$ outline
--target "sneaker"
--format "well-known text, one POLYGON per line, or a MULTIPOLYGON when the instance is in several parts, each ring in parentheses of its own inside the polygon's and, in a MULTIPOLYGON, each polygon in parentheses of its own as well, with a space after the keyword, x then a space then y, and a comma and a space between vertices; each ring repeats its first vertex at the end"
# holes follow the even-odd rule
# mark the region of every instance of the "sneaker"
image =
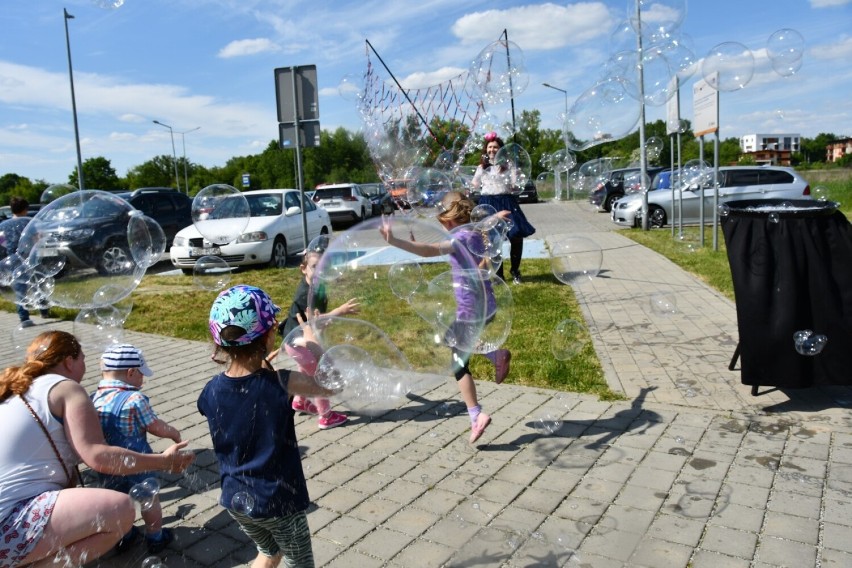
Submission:
POLYGON ((48 309, 42 309, 44 310, 40 310, 40 316, 43 318, 48 319, 51 317, 50 312, 48 309))
POLYGON ((507 376, 510 370, 511 352, 505 349, 499 349, 495 355, 495 380, 496 384, 501 384, 507 376))
POLYGON ((480 412, 471 428, 470 443, 472 444, 480 438, 491 421, 490 416, 484 412, 480 412))
POLYGON ((154 540, 148 537, 146 537, 147 548, 149 553, 156 554, 165 549, 174 539, 174 535, 171 529, 165 528, 161 528, 161 538, 158 540, 154 540))
POLYGON ((521 276, 519 272, 513 272, 512 275, 514 284, 517 285, 522 283, 521 276))
POLYGON ((318 425, 319 429, 328 429, 343 425, 348 421, 348 417, 344 414, 333 411, 331 411, 325 415, 319 418, 318 425))
POLYGON ((302 414, 318 415, 319 413, 317 408, 315 404, 309 400, 305 399, 298 401, 294 400, 292 404, 293 410, 302 414))
POLYGON ((115 546, 116 552, 119 554, 124 553, 135 545, 141 534, 139 530, 136 526, 132 526, 129 532, 122 537, 115 546))
POLYGON ((32 320, 28 319, 20 322, 20 327, 23 328, 27 328, 35 326, 35 324, 32 320))

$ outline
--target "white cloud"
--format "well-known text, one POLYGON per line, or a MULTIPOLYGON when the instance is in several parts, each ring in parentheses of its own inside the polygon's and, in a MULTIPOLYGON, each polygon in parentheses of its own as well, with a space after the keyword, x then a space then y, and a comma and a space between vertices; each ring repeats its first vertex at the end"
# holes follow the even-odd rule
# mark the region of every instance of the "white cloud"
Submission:
POLYGON ((240 56, 255 55, 261 53, 267 53, 279 51, 280 47, 276 44, 267 38, 257 38, 255 39, 248 39, 232 41, 218 52, 218 57, 223 58, 242 57, 240 56))
POLYGON ((458 19, 452 26, 452 32, 465 44, 474 44, 495 41, 506 27, 511 22, 509 40, 527 50, 542 50, 579 45, 599 36, 609 33, 615 22, 606 5, 600 2, 582 2, 565 6, 549 3, 524 6, 502 10, 491 10, 468 14, 458 19))
POLYGON ((833 43, 823 44, 808 51, 808 54, 815 59, 830 60, 838 60, 845 63, 852 59, 852 37, 845 37, 833 43))
POLYGON ((428 87, 436 85, 465 73, 468 70, 455 67, 443 67, 437 70, 429 72, 415 72, 401 79, 400 82, 404 88, 413 89, 428 87))
POLYGON ((852 3, 852 0, 810 0, 811 6, 814 8, 820 8, 842 6, 852 3))

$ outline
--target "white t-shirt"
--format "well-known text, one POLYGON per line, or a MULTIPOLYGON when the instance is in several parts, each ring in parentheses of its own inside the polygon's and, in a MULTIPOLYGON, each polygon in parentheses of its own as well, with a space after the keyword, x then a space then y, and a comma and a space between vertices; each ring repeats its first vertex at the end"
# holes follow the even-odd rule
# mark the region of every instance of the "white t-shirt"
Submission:
MULTIPOLYGON (((0 423, 4 432, 0 439, 0 519, 4 518, 18 501, 38 496, 43 492, 67 488, 68 479, 45 434, 19 396, 14 395, 0 404, 0 423)), ((45 425, 68 468, 73 468, 80 460, 66 439, 63 423, 50 412, 47 399, 49 391, 59 382, 71 379, 55 374, 47 374, 36 378, 24 396, 45 425)))
POLYGON ((509 167, 501 172, 499 167, 492 165, 485 169, 480 165, 476 170, 472 182, 474 188, 479 187, 481 195, 498 195, 511 193, 511 186, 517 183, 517 170, 513 167, 509 167))

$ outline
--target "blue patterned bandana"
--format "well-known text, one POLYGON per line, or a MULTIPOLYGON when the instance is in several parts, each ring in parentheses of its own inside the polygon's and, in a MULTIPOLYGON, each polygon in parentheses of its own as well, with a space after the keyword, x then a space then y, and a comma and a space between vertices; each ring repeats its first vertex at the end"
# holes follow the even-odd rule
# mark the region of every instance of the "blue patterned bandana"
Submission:
POLYGON ((215 343, 221 346, 237 346, 246 345, 261 337, 270 329, 276 326, 276 320, 275 316, 281 309, 274 304, 268 294, 259 288, 252 286, 239 284, 221 292, 212 305, 209 318, 209 328, 215 343), (226 340, 221 337, 221 331, 227 326, 236 326, 246 330, 244 334, 235 340, 226 340))

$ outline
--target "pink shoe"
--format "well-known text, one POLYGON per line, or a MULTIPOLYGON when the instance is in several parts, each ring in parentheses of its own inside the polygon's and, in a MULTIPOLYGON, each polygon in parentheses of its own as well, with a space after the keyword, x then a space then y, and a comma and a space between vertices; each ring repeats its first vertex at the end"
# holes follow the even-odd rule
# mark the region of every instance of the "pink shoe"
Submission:
POLYGON ((331 411, 325 415, 319 418, 318 425, 319 429, 328 429, 343 425, 348 421, 348 417, 344 414, 333 411, 331 411))
POLYGON ((485 431, 486 427, 490 424, 491 420, 490 416, 484 412, 480 412, 471 428, 470 442, 471 444, 477 441, 485 431))
POLYGON ((304 399, 300 401, 294 400, 292 405, 293 410, 303 414, 318 415, 318 410, 315 404, 309 400, 304 399))
POLYGON ((501 384, 510 372, 511 352, 505 349, 501 349, 495 352, 495 380, 496 384, 501 384))

